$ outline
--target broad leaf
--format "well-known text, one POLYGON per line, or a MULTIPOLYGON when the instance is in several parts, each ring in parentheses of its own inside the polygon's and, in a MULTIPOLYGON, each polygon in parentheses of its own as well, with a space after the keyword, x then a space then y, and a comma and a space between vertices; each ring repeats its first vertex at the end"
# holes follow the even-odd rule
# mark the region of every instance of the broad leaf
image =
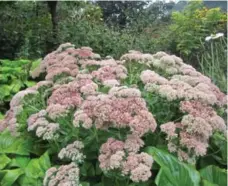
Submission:
POLYGON ((191 166, 182 162, 181 162, 175 157, 169 153, 163 150, 158 149, 154 147, 148 147, 146 150, 147 153, 151 155, 156 162, 161 166, 161 168, 158 175, 157 176, 155 181, 158 186, 183 186, 188 185, 195 186, 199 186, 200 182, 200 176, 198 172, 191 166))
POLYGON ((43 178, 47 169, 50 168, 51 165, 50 160, 48 154, 49 153, 46 153, 39 158, 33 159, 29 162, 27 167, 25 169, 26 176, 36 179, 39 178, 43 178))
POLYGON ((207 167, 200 170, 200 174, 202 178, 216 185, 221 186, 226 186, 227 184, 227 171, 224 169, 222 169, 213 165, 209 165, 211 166, 207 166, 207 167))
POLYGON ((21 137, 16 137, 11 135, 9 131, 6 130, 0 134, 0 155, 1 153, 10 154, 27 155, 29 155, 29 153, 31 146, 31 140, 25 139, 21 137))
POLYGON ((9 158, 4 154, 0 154, 0 169, 2 169, 8 164, 11 162, 11 159, 9 158))
POLYGON ((12 167, 16 167, 24 169, 26 168, 30 160, 30 158, 28 157, 22 156, 18 156, 13 159, 12 160, 9 166, 12 167))
POLYGON ((42 180, 40 179, 36 179, 25 176, 27 175, 22 175, 18 180, 19 184, 22 186, 41 186, 42 184, 42 180))
POLYGON ((16 169, 3 171, 1 172, 5 172, 5 174, 3 178, 0 183, 1 186, 12 186, 13 184, 18 178, 20 176, 25 173, 24 172, 23 170, 19 168, 20 169, 16 169))

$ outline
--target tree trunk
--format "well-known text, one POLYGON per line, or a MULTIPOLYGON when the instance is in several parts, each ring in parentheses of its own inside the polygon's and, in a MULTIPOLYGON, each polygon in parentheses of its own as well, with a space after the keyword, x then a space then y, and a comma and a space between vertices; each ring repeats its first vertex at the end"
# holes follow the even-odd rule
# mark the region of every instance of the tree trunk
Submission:
POLYGON ((57 46, 59 43, 58 44, 58 39, 57 34, 58 36, 57 29, 58 24, 57 13, 57 1, 47 1, 48 9, 49 13, 51 14, 52 28, 52 34, 50 38, 46 41, 46 53, 50 53, 51 51, 55 50, 57 46))
POLYGON ((56 12, 57 8, 57 1, 47 1, 50 14, 51 14, 52 24, 53 34, 53 38, 56 39, 57 37, 57 23, 58 25, 57 16, 57 10, 56 12))

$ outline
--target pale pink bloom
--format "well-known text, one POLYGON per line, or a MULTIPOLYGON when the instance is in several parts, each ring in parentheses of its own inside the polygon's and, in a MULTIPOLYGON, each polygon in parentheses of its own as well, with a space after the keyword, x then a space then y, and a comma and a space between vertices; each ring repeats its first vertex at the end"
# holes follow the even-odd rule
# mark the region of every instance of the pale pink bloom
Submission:
POLYGON ((212 134, 212 128, 210 124, 204 119, 200 117, 195 117, 189 114, 190 115, 187 115, 183 116, 181 123, 185 128, 186 126, 186 132, 188 132, 190 134, 197 134, 202 136, 204 138, 202 139, 208 140, 209 138, 212 134))
POLYGON ((160 60, 161 64, 165 66, 174 66, 175 65, 175 61, 172 56, 166 55, 160 58, 160 60))
POLYGON ((178 158, 180 161, 187 161, 189 158, 188 154, 185 152, 179 149, 177 152, 178 158))
POLYGON ((115 154, 111 155, 110 160, 110 169, 116 169, 121 168, 123 162, 124 156, 125 158, 125 153, 122 151, 117 151, 115 154))
POLYGON ((49 117, 54 120, 59 117, 63 117, 67 115, 69 112, 69 107, 65 105, 57 104, 50 104, 46 109, 47 112, 49 117))
POLYGON ((80 176, 80 170, 76 164, 74 163, 73 163, 66 165, 62 165, 58 168, 52 167, 46 171, 46 173, 43 181, 43 185, 46 186, 57 186, 55 185, 62 186, 79 186, 81 185, 79 180, 80 176))
POLYGON ((145 146, 144 145, 144 142, 139 136, 135 135, 128 135, 126 141, 125 139, 125 143, 124 148, 129 152, 133 152, 135 153, 139 151, 141 147, 145 146))
POLYGON ((130 175, 130 179, 134 182, 140 182, 140 181, 144 182, 148 180, 151 176, 152 174, 150 170, 150 167, 147 166, 143 164, 139 164, 136 168, 131 171, 130 175))
POLYGON ((167 122, 169 123, 162 124, 160 127, 162 132, 166 133, 168 137, 168 139, 170 139, 174 137, 177 137, 176 130, 176 126, 174 122, 167 122))
POLYGON ((168 143, 168 150, 171 152, 176 152, 178 147, 176 146, 178 145, 176 145, 170 141, 168 143))
POLYGON ((74 118, 73 123, 75 127, 79 127, 80 120, 82 122, 82 126, 85 128, 87 128, 87 129, 92 127, 92 119, 90 117, 89 118, 87 114, 80 110, 78 111, 76 111, 74 115, 74 118))
POLYGON ((208 121, 214 131, 219 131, 223 132, 226 131, 227 128, 224 120, 220 116, 216 115, 215 116, 208 118, 208 121))
POLYGON ((84 161, 85 155, 81 152, 84 147, 84 144, 80 141, 74 141, 73 143, 69 144, 64 148, 63 147, 59 153, 58 152, 58 157, 61 159, 68 159, 74 162, 81 163, 84 161))
POLYGON ((161 51, 157 52, 157 53, 153 55, 153 57, 159 59, 164 56, 167 56, 168 54, 162 51, 161 51))
POLYGON ((67 106, 77 107, 78 106, 82 103, 82 99, 80 94, 78 90, 74 90, 73 92, 71 84, 66 85, 62 85, 57 88, 53 90, 52 94, 49 98, 48 101, 48 105, 53 104, 59 104, 67 106))
POLYGON ((93 83, 86 84, 86 85, 81 87, 80 90, 80 92, 84 94, 85 95, 91 95, 96 94, 97 88, 98 90, 98 85, 97 84, 92 82, 93 83))
POLYGON ((130 88, 122 86, 120 87, 114 87, 109 90, 109 95, 115 96, 118 97, 141 97, 141 93, 139 89, 134 88, 130 88))
POLYGON ((118 86, 121 84, 115 79, 109 79, 111 80, 107 80, 103 81, 103 85, 108 87, 112 87, 110 88, 118 86))
POLYGON ((141 81, 145 84, 150 83, 163 84, 167 84, 168 82, 169 81, 165 78, 161 76, 153 71, 149 70, 145 70, 144 72, 143 70, 140 76, 141 81))
POLYGON ((66 68, 54 68, 48 71, 48 73, 46 77, 44 78, 47 80, 51 80, 56 76, 61 74, 65 74, 70 75, 71 70, 70 69, 65 67, 66 68))

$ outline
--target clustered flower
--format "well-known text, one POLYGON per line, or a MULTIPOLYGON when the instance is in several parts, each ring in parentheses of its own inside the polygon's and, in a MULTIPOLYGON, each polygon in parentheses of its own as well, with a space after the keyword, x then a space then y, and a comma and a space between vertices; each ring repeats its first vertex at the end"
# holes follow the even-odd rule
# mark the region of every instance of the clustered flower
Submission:
POLYGON ((50 123, 45 117, 47 113, 45 110, 42 110, 37 113, 30 116, 27 121, 28 125, 28 131, 36 131, 36 135, 44 140, 51 140, 55 139, 59 137, 59 124, 57 123, 50 123))
POLYGON ((123 65, 119 65, 111 66, 108 65, 101 67, 97 70, 92 72, 92 76, 97 79, 101 81, 102 82, 106 80, 111 80, 115 79, 118 80, 125 79, 127 76, 127 70, 123 65))
POLYGON ((170 80, 164 78, 152 71, 149 73, 147 69, 146 71, 141 72, 141 79, 145 84, 145 88, 148 92, 155 93, 165 98, 169 101, 180 100, 196 100, 206 104, 215 105, 213 104, 222 105, 224 104, 224 100, 225 94, 224 94, 214 85, 210 82, 209 82, 208 78, 202 76, 198 77, 194 77, 183 75, 176 75, 172 76, 170 80))
POLYGON ((85 155, 80 151, 84 148, 84 144, 80 141, 74 141, 74 143, 68 145, 59 152, 58 157, 61 159, 68 159, 72 161, 72 162, 81 163, 82 163, 85 157, 85 155))
POLYGON ((7 112, 4 119, 2 120, 0 120, 0 131, 2 131, 6 128, 7 128, 13 133, 11 134, 17 135, 18 133, 16 128, 18 124, 17 121, 16 117, 20 114, 23 109, 23 101, 26 96, 30 95, 34 95, 38 93, 34 88, 28 88, 28 89, 21 91, 14 95, 10 103, 10 110, 8 111, 7 112))
POLYGON ((79 111, 76 111, 74 120, 74 124, 77 128, 82 121, 82 126, 88 128, 92 126, 92 121, 94 121, 96 128, 102 129, 106 129, 110 127, 119 128, 130 128, 131 132, 136 135, 141 136, 150 131, 154 131, 156 128, 156 122, 151 113, 147 109, 145 101, 141 98, 141 94, 139 90, 135 88, 119 87, 114 87, 110 89, 109 94, 99 94, 96 96, 89 96, 82 104, 79 111))
POLYGON ((67 165, 63 165, 58 168, 54 167, 52 167, 46 171, 45 177, 43 181, 43 185, 46 186, 81 186, 79 179, 80 177, 80 171, 76 163, 71 163, 67 165))
POLYGON ((217 114, 212 107, 209 106, 196 101, 182 101, 180 105, 180 110, 188 115, 184 115, 180 123, 169 122, 161 125, 160 127, 162 132, 166 133, 167 137, 168 144, 168 148, 170 152, 176 152, 180 160, 189 161, 187 160, 193 159, 198 156, 202 156, 206 155, 208 145, 208 141, 211 135, 216 131, 225 132, 226 130, 226 125, 223 119, 219 116, 217 114), (187 149, 187 152, 186 152, 182 149, 187 149))
POLYGON ((106 143, 103 144, 100 149, 100 153, 99 157, 100 167, 105 173, 109 171, 118 170, 120 171, 122 176, 129 176, 130 179, 135 182, 147 181, 152 174, 151 172, 151 168, 153 163, 153 160, 151 156, 146 153, 142 152, 143 153, 136 153, 139 151, 139 147, 136 151, 134 145, 138 146, 142 146, 143 144, 142 140, 137 137, 133 136, 129 136, 125 143, 121 141, 117 140, 113 138, 109 138, 106 143), (133 143, 135 142, 136 144, 133 143))
MULTIPOLYGON (((144 145, 142 138, 147 132, 154 132, 157 126, 156 122, 152 114, 148 109, 145 101, 142 97, 141 92, 137 87, 139 85, 123 86, 122 82, 128 77, 127 67, 136 63, 144 64, 148 69, 141 72, 140 78, 147 92, 154 93, 161 97, 165 98, 169 101, 180 101, 180 111, 184 114, 179 122, 170 121, 160 126, 161 131, 165 133, 169 151, 177 154, 180 160, 189 160, 192 158, 205 155, 207 151, 208 143, 210 137, 215 131, 222 132, 226 132, 226 125, 224 121, 216 112, 212 106, 224 106, 227 102, 227 96, 223 93, 212 83, 210 79, 199 72, 191 66, 186 64, 179 58, 173 55, 169 55, 164 52, 158 52, 154 55, 146 54, 136 51, 131 51, 121 57, 120 61, 115 60, 111 57, 101 60, 99 55, 94 53, 90 47, 82 47, 76 50, 71 43, 66 43, 59 46, 57 50, 47 55, 41 63, 40 67, 33 73, 33 77, 38 77, 40 73, 46 74, 45 81, 40 82, 34 86, 16 94, 11 101, 10 108, 4 120, 0 121, 0 130, 8 128, 12 131, 16 131, 16 126, 19 125, 16 117, 23 111, 23 101, 27 95, 34 95, 38 94, 43 96, 46 108, 34 114, 30 115, 27 121, 28 125, 28 131, 34 131, 37 136, 45 140, 52 140, 59 137, 60 127, 56 120, 70 115, 74 111, 72 126, 88 129, 94 126, 97 129, 105 130, 109 131, 110 128, 123 129, 127 131, 124 142, 110 137, 101 147, 99 157, 100 167, 105 173, 116 170, 120 172, 122 176, 127 176, 134 182, 147 181, 152 174, 151 169, 153 162, 152 157, 147 154, 139 151, 144 145), (109 92, 98 92, 103 90, 103 88, 109 92)), ((43 185, 54 186, 60 185, 79 186, 79 169, 77 163, 82 163, 85 157, 81 151, 84 147, 83 143, 79 141, 75 141, 61 150, 58 155, 61 160, 73 161, 68 165, 63 165, 58 168, 54 167, 50 168, 46 173, 43 185)))

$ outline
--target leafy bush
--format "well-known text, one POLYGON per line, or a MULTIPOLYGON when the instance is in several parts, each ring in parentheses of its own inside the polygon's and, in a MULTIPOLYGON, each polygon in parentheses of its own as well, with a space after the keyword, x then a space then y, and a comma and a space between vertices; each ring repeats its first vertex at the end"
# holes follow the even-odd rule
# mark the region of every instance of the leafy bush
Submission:
POLYGON ((178 52, 184 57, 191 61, 195 54, 201 52, 201 40, 204 40, 205 37, 211 34, 214 34, 218 32, 224 32, 226 29, 227 18, 227 14, 221 11, 220 8, 214 8, 208 9, 204 7, 202 1, 190 1, 189 3, 183 11, 184 12, 173 12, 172 17, 172 24, 170 25, 171 35, 167 36, 172 38, 172 42, 176 44, 173 49, 178 52))
POLYGON ((4 106, 6 107, 8 102, 11 100, 13 95, 14 95, 21 90, 34 85, 35 83, 34 81, 28 80, 30 71, 32 69, 39 65, 40 60, 34 61, 32 61, 20 59, 18 60, 13 61, 7 60, 0 60, 0 85, 1 83, 0 92, 0 105, 1 107, 0 112, 5 112, 4 108, 2 107, 4 106))
MULTIPOLYGON (((192 185, 196 186, 205 185, 226 185, 226 156, 227 146, 225 117, 226 96, 212 83, 210 79, 197 71, 191 66, 186 64, 178 57, 161 52, 154 54, 144 54, 137 51, 132 51, 122 56, 118 61, 110 57, 103 59, 88 47, 75 49, 72 44, 68 43, 62 45, 55 51, 46 56, 40 65, 38 73, 46 74, 45 79, 34 86, 16 94, 11 101, 11 106, 4 119, 0 123, 3 136, 6 130, 10 130, 12 135, 16 135, 18 139, 27 137, 38 153, 39 158, 46 157, 45 171, 49 167, 44 177, 43 170, 35 168, 38 164, 32 164, 31 169, 37 173, 31 174, 43 179, 43 185, 70 185, 123 186, 156 185, 160 186, 181 185, 192 185), (46 150, 50 157, 50 163, 46 154, 41 156, 46 150)), ((23 152, 27 152, 29 148, 18 148, 23 152)), ((4 165, 4 171, 9 169, 4 165)), ((18 185, 24 185, 18 181, 18 185)), ((1 182, 4 178, 0 177, 1 182)))

